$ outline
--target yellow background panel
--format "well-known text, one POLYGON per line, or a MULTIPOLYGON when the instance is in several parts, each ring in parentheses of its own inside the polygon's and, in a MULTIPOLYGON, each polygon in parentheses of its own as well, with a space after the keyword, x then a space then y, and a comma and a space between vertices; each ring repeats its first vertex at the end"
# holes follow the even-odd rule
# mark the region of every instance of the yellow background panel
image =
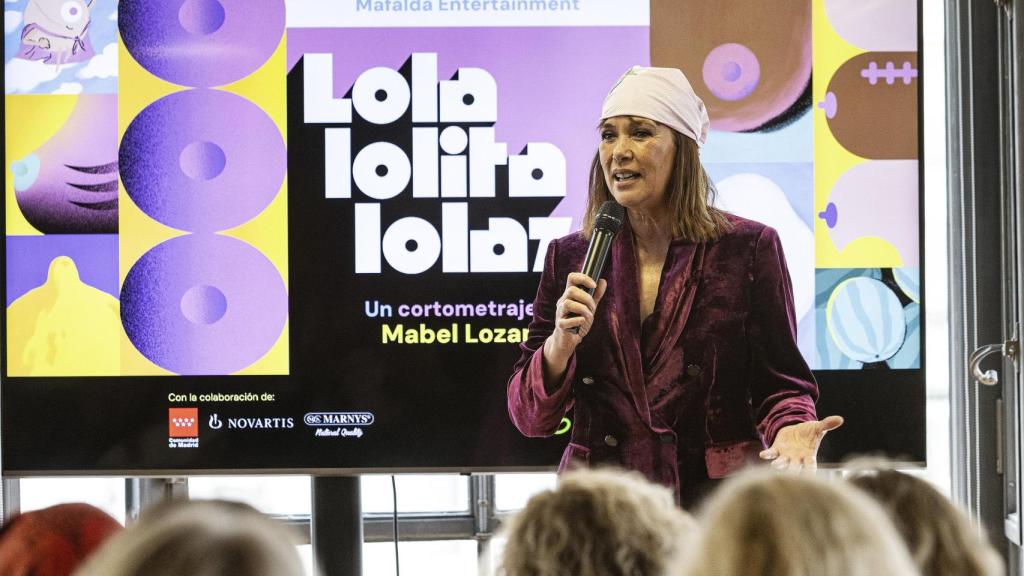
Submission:
MULTIPOLYGON (((286 143, 286 39, 282 35, 282 40, 273 54, 260 68, 244 79, 219 89, 235 93, 254 102, 274 121, 286 143)), ((287 177, 277 195, 265 210, 244 224, 222 233, 245 241, 261 252, 274 264, 287 286, 288 280, 287 245, 287 177)), ((170 93, 188 89, 159 79, 141 67, 121 45, 119 49, 119 86, 118 133, 121 138, 132 120, 149 104, 170 93)), ((170 238, 188 233, 165 226, 150 218, 133 203, 122 185, 120 192, 120 278, 121 284, 134 263, 153 246, 170 238)), ((288 322, 273 347, 262 358, 237 374, 287 374, 289 370, 288 322)), ((121 363, 123 375, 147 375, 170 374, 166 370, 154 365, 137 351, 122 330, 121 363)))
POLYGON ((856 165, 866 160, 853 154, 840 145, 832 135, 824 111, 816 105, 824 101, 830 80, 843 63, 864 51, 848 43, 835 33, 827 17, 824 6, 825 0, 814 0, 812 17, 813 33, 813 60, 814 64, 812 85, 814 108, 814 177, 815 251, 817 268, 861 268, 898 267, 902 265, 902 260, 897 250, 891 243, 880 238, 864 237, 851 242, 840 252, 831 238, 827 224, 816 215, 826 208, 832 188, 840 176, 856 165))
POLYGON ((11 163, 24 157, 36 150, 57 133, 67 121, 78 98, 78 95, 10 95, 5 97, 5 204, 6 215, 5 222, 5 231, 7 235, 40 235, 41 233, 28 223, 20 211, 15 196, 11 163))
POLYGON ((281 131, 284 138, 287 138, 286 128, 287 122, 286 95, 287 91, 286 80, 287 74, 286 39, 284 35, 280 43, 275 51, 261 68, 244 78, 232 84, 226 85, 223 89, 237 94, 246 98, 258 105, 262 110, 268 114, 281 131))
POLYGON ((81 281, 74 261, 68 256, 59 256, 51 262, 44 284, 26 293, 14 301, 7 310, 8 354, 8 375, 13 376, 106 376, 118 374, 118 337, 121 327, 118 299, 81 281))

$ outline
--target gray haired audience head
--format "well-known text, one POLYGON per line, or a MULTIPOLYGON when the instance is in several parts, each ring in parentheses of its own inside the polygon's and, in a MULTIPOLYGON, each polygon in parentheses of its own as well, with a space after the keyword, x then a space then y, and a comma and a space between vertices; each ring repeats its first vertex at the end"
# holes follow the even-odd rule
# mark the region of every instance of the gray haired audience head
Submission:
POLYGON ((672 493, 665 487, 651 484, 639 473, 608 469, 581 469, 561 475, 557 489, 538 493, 502 528, 508 539, 501 560, 499 574, 506 576, 660 576, 671 572, 687 536, 696 529, 693 519, 675 505, 672 493))
POLYGON ((707 503, 701 514, 703 532, 689 552, 690 564, 684 574, 691 576, 916 576, 918 572, 899 536, 877 503, 843 482, 827 482, 812 476, 783 474, 761 469, 744 473, 724 483, 707 503))
POLYGON ((902 536, 916 564, 924 576, 1001 576, 1004 572, 1001 558, 983 537, 972 527, 969 517, 927 481, 891 469, 888 463, 876 460, 851 461, 852 474, 848 477, 849 482, 866 492, 881 504, 902 536))
POLYGON ((145 513, 137 524, 126 529, 107 543, 77 572, 75 576, 260 576, 264 575, 287 576, 303 576, 304 569, 297 553, 292 535, 286 528, 245 504, 217 501, 172 502, 145 513))

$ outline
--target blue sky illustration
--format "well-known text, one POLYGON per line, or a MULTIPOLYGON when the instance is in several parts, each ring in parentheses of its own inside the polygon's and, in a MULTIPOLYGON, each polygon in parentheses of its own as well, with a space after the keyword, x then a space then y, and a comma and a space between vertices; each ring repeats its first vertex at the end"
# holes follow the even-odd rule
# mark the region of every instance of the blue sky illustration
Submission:
POLYGON ((116 0, 92 0, 90 7, 91 21, 87 33, 95 55, 87 61, 58 66, 13 57, 19 52, 21 34, 24 27, 23 13, 30 0, 4 0, 5 46, 5 94, 52 94, 117 93, 117 47, 118 29, 116 0))

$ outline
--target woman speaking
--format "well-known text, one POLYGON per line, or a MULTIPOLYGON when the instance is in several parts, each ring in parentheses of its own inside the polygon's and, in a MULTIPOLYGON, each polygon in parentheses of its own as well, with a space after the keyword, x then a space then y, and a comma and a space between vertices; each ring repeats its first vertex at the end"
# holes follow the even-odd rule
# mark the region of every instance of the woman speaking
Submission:
POLYGON ((526 436, 552 436, 566 414, 572 419, 571 438, 559 466, 610 464, 640 471, 654 481, 677 488, 682 505, 691 507, 715 481, 760 457, 778 468, 815 468, 817 447, 825 433, 843 423, 837 415, 818 422, 814 405, 818 390, 812 374, 797 347, 792 288, 778 234, 771 227, 719 211, 713 205, 714 189, 698 157, 709 126, 706 108, 678 69, 633 67, 622 76, 604 100, 599 127, 599 148, 591 166, 587 207, 582 230, 550 243, 526 341, 508 386, 508 407, 513 423, 526 436), (580 273, 602 204, 613 199, 626 209, 621 228, 613 240, 600 282, 580 273))

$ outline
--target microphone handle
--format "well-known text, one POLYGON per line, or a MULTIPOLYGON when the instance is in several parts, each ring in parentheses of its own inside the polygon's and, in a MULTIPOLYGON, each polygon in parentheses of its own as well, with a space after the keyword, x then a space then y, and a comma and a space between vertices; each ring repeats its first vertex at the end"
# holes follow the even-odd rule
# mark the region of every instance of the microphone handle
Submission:
MULTIPOLYGON (((614 235, 605 230, 595 229, 581 270, 581 272, 593 279, 595 283, 599 280, 609 253, 614 235)), ((592 296, 596 289, 596 285, 595 288, 587 290, 592 296)))
MULTIPOLYGON (((596 288, 596 284, 599 280, 609 253, 614 234, 601 229, 595 229, 585 257, 581 272, 591 278, 595 281, 595 288, 585 290, 592 296, 595 292, 596 288)), ((579 327, 575 327, 569 330, 575 334, 579 334, 579 327)))

